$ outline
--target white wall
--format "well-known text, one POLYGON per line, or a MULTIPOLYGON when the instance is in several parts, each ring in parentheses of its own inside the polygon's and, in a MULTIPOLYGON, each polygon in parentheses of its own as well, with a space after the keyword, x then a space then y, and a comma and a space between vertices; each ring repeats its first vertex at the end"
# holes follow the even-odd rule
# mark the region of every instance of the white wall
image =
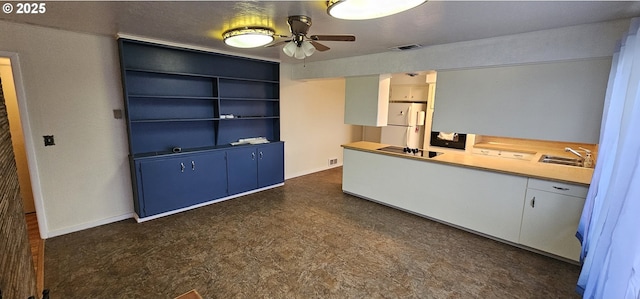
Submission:
POLYGON ((291 64, 282 63, 280 70, 280 85, 281 139, 285 141, 285 178, 290 178, 315 172, 330 168, 327 159, 338 158, 338 166, 342 165, 342 149, 339 145, 351 142, 361 140, 361 126, 344 125, 345 85, 345 79, 333 79, 306 81, 295 81, 291 79, 291 64))
POLYGON ((299 79, 329 78, 378 74, 468 68, 569 60, 612 56, 617 41, 628 28, 630 19, 560 28, 506 36, 432 46, 403 52, 389 52, 348 58, 298 64, 294 67, 292 78, 299 79))
MULTIPOLYGON (((131 186, 128 168, 126 130, 125 121, 113 119, 112 110, 123 107, 116 42, 110 37, 97 36, 0 21, 0 51, 18 53, 24 86, 26 106, 37 163, 36 167, 41 190, 39 198, 48 230, 42 235, 50 237, 130 217, 133 210, 131 186), (55 135, 56 146, 43 147, 42 135, 55 135)), ((343 125, 344 111, 344 79, 294 81, 307 78, 334 78, 348 76, 453 68, 610 56, 615 45, 615 41, 628 27, 628 19, 611 22, 556 29, 511 36, 423 48, 415 51, 387 53, 321 62, 281 66, 281 138, 286 142, 285 177, 290 178, 328 168, 328 159, 337 157, 342 165, 342 150, 339 145, 361 139, 361 127, 343 125)))
POLYGON ((42 197, 34 200, 41 200, 45 219, 48 230, 44 235, 50 237, 130 217, 133 209, 127 154, 126 126, 124 121, 113 119, 112 109, 123 109, 117 47, 113 38, 82 34, 27 25, 22 25, 0 21, 0 51, 18 53, 24 86, 26 107, 37 160, 37 172, 40 183, 42 197), (42 135, 54 135, 56 145, 44 147, 42 135))
MULTIPOLYGON (((31 130, 32 141, 35 145, 36 167, 41 189, 41 204, 47 229, 42 236, 51 237, 131 217, 133 210, 125 121, 113 118, 112 109, 123 109, 123 105, 117 46, 114 38, 84 34, 0 21, 0 51, 18 53, 24 86, 26 107, 31 130), (42 135, 55 135, 56 145, 44 147, 42 135)), ((342 164, 342 144, 361 139, 361 127, 344 125, 344 79, 306 81, 291 81, 290 65, 282 64, 281 69, 281 137, 285 142, 285 176, 289 178, 328 169, 328 158, 338 158, 338 166, 342 164)))

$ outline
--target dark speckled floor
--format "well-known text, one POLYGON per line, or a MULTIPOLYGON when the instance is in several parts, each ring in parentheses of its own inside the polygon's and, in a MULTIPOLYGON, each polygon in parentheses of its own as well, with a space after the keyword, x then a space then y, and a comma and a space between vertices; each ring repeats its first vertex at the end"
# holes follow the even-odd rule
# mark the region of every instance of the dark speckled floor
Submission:
POLYGON ((579 298, 574 292, 579 267, 481 237, 403 212, 341 193, 341 167, 286 181, 285 186, 140 224, 128 220, 46 240, 45 287, 51 289, 51 298, 171 298, 195 288, 205 298, 579 298))

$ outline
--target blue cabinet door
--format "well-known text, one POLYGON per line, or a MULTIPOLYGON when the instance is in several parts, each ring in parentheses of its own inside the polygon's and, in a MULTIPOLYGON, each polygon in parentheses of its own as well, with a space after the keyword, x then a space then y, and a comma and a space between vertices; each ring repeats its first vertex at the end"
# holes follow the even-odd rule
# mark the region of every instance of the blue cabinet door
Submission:
POLYGON ((257 155, 255 146, 243 146, 236 148, 227 150, 227 163, 228 185, 229 194, 236 194, 256 189, 258 185, 258 180, 257 155))
POLYGON ((190 176, 188 189, 190 204, 196 204, 227 196, 227 178, 225 153, 223 150, 200 155, 195 155, 191 157, 187 157, 188 168, 190 176))
POLYGON ((227 180, 225 151, 215 151, 202 154, 188 155, 172 158, 142 161, 138 163, 139 179, 142 188, 138 195, 140 204, 138 211, 140 217, 145 217, 189 206, 227 196, 227 180))
POLYGON ((258 187, 260 188, 284 182, 284 143, 280 142, 275 143, 267 144, 258 147, 258 187))
POLYGON ((187 171, 187 166, 182 158, 171 158, 167 159, 153 160, 140 162, 138 169, 140 173, 140 179, 139 183, 142 184, 141 192, 138 196, 142 198, 140 207, 141 213, 140 217, 144 217, 153 215, 188 206, 188 196, 190 175, 187 171))

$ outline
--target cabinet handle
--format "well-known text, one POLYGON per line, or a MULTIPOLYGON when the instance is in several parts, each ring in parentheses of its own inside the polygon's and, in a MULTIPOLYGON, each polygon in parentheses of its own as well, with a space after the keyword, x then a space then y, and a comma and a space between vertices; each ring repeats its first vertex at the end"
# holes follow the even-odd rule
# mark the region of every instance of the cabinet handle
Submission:
POLYGON ((513 156, 516 157, 521 158, 524 156, 521 154, 514 154, 513 156))
POLYGON ((565 191, 570 190, 569 188, 559 187, 555 186, 551 186, 555 189, 565 191))
POLYGON ((255 152, 252 152, 251 154, 252 156, 252 160, 255 160, 256 157, 255 152))
POLYGON ((184 163, 181 162, 180 164, 181 168, 181 172, 184 172, 185 168, 185 167, 184 163))
POLYGON ((489 151, 483 150, 481 150, 481 153, 484 154, 489 154, 489 151))
POLYGON ((261 150, 259 153, 259 158, 262 159, 263 157, 263 153, 261 150))
POLYGON ((535 208, 535 195, 531 200, 530 204, 532 208, 535 208))
POLYGON ((192 160, 191 162, 192 170, 195 171, 195 162, 192 160))

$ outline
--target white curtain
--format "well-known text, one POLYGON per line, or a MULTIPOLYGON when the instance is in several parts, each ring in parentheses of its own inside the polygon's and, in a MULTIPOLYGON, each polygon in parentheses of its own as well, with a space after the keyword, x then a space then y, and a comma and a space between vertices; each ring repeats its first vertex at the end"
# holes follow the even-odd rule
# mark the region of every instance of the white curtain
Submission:
POLYGON ((606 95, 596 167, 578 229, 577 236, 582 243, 581 261, 582 269, 576 289, 585 298, 627 298, 640 299, 640 91, 638 87, 640 80, 640 41, 639 37, 640 17, 632 20, 629 32, 623 37, 614 56, 606 95))

